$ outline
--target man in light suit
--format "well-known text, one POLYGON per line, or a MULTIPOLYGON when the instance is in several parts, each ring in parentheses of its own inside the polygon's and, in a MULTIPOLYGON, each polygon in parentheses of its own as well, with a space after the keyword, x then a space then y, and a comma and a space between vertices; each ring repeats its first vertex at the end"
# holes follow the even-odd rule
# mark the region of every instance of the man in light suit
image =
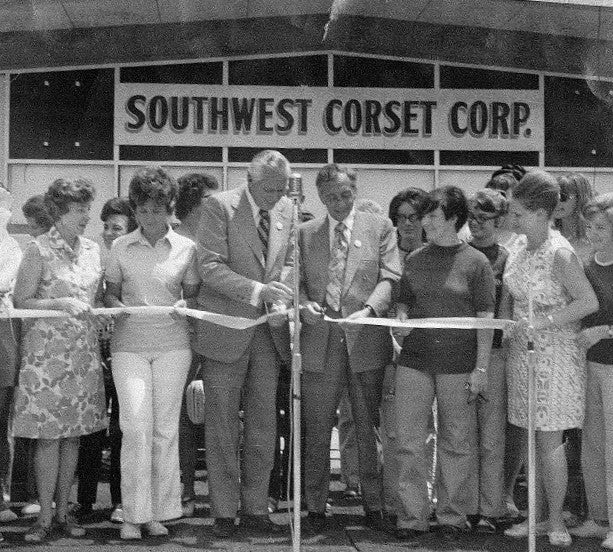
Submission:
MULTIPOLYGON (((264 324, 242 331, 201 321, 198 326, 195 348, 204 357, 203 378, 205 397, 205 440, 212 516, 216 519, 212 530, 218 537, 229 537, 234 533, 239 501, 241 505, 240 526, 261 533, 278 532, 282 527, 271 522, 268 517, 268 481, 273 462, 276 431, 275 399, 280 364, 290 359, 288 324, 286 319, 280 326, 264 324), (244 435, 242 455, 239 460, 239 410, 241 406, 244 413, 244 435)), ((289 247, 292 218, 292 203, 285 195, 290 169, 288 160, 277 151, 265 150, 254 157, 247 171, 247 186, 213 195, 205 202, 197 239, 199 271, 202 281, 197 303, 202 310, 254 319, 292 298, 292 290, 282 282, 289 247)))
POLYGON ((341 324, 322 320, 324 314, 332 318, 355 318, 384 315, 390 304, 393 284, 401 275, 394 229, 388 219, 371 213, 358 212, 354 207, 357 192, 355 171, 331 163, 321 169, 316 180, 318 194, 328 211, 326 216, 307 222, 299 227, 302 313, 304 324, 302 328, 302 397, 306 436, 305 477, 305 494, 308 510, 308 527, 315 533, 325 529, 325 506, 329 488, 330 467, 329 462, 331 432, 335 422, 335 414, 343 389, 348 388, 356 429, 360 480, 367 527, 382 529, 382 483, 377 456, 376 437, 383 371, 392 358, 392 341, 387 327, 341 324))

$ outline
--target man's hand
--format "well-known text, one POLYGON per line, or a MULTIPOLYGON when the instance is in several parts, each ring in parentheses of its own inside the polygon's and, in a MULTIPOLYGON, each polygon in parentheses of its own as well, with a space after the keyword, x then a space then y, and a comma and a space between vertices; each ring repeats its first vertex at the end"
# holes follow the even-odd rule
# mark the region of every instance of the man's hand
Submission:
POLYGON ((323 319, 324 313, 323 309, 317 302, 313 301, 306 301, 301 307, 301 313, 302 319, 305 323, 310 325, 315 324, 323 319))
POLYGON ((271 327, 279 327, 283 325, 288 319, 288 315, 290 311, 286 307, 282 301, 278 301, 273 303, 269 306, 267 310, 268 314, 268 322, 271 327))
POLYGON ((273 281, 264 285, 260 294, 261 301, 265 303, 274 303, 277 301, 287 302, 291 300, 293 294, 291 288, 281 282, 273 281))

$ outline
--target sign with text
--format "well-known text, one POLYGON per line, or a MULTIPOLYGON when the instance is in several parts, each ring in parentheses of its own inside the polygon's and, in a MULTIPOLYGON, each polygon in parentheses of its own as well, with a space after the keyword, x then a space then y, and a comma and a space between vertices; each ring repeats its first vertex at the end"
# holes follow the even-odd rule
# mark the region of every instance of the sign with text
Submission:
POLYGON ((544 102, 542 92, 537 90, 461 90, 239 86, 119 83, 115 87, 115 144, 123 145, 295 148, 408 149, 542 151, 544 147, 544 102))

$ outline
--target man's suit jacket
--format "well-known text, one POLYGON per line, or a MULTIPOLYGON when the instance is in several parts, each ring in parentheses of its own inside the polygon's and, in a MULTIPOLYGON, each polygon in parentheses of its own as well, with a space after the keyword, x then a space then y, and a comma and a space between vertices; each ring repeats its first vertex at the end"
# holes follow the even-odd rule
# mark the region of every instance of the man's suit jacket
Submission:
MULTIPOLYGON (((265 313, 264 307, 250 304, 256 282, 267 283, 273 281, 280 281, 287 271, 283 269, 288 262, 292 221, 292 202, 284 197, 270 211, 270 230, 267 260, 264 264, 262 249, 246 187, 215 194, 205 201, 197 239, 197 253, 198 267, 202 282, 197 302, 201 309, 212 312, 255 319, 265 313)), ((234 362, 242 355, 249 344, 255 329, 237 330, 199 320, 195 347, 197 352, 209 358, 223 362, 234 362)), ((284 361, 291 360, 288 324, 278 327, 270 327, 278 351, 284 361)))
MULTIPOLYGON (((343 317, 361 309, 367 304, 373 307, 377 316, 383 316, 390 306, 393 283, 400 279, 400 266, 394 228, 388 219, 370 213, 356 212, 347 255, 343 287, 340 300, 341 312, 343 317)), ((329 218, 325 216, 302 224, 299 228, 301 287, 302 300, 315 301, 323 306, 326 298, 326 289, 329 281, 328 268, 330 257, 329 218)), ((345 332, 351 370, 357 372, 381 368, 392 360, 392 342, 388 328, 364 325, 348 327, 345 332)), ((303 324, 301 337, 302 365, 305 371, 323 371, 325 367, 326 344, 330 325, 322 321, 312 325, 303 324)))

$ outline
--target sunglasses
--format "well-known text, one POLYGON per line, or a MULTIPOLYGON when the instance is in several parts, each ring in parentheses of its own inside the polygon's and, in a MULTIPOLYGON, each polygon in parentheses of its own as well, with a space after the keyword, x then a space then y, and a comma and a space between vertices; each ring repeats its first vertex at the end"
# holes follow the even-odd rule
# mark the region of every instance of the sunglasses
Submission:
POLYGON ((399 214, 397 216, 397 223, 408 223, 406 222, 414 223, 418 221, 420 217, 416 214, 414 213, 409 215, 399 214))
POLYGON ((469 213, 468 218, 470 220, 478 223, 479 224, 483 224, 490 220, 494 220, 501 216, 497 214, 488 216, 480 214, 473 213, 469 213))

